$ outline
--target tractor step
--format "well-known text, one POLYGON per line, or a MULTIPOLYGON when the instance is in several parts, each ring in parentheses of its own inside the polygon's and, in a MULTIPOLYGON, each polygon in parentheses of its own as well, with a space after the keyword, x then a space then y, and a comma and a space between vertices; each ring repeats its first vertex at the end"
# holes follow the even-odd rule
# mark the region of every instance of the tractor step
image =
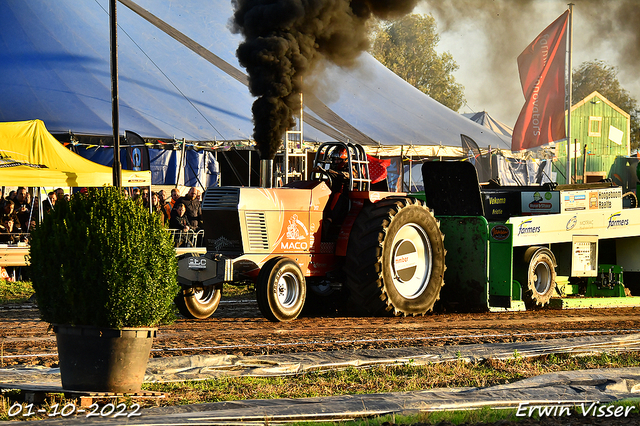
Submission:
POLYGON ((552 298, 548 306, 553 309, 575 309, 598 308, 612 308, 635 307, 640 307, 640 297, 635 297, 588 297, 552 298))
POLYGON ((496 307, 490 306, 489 308, 489 312, 507 312, 526 311, 526 307, 524 302, 522 301, 512 300, 511 302, 511 306, 508 308, 500 307, 496 307))

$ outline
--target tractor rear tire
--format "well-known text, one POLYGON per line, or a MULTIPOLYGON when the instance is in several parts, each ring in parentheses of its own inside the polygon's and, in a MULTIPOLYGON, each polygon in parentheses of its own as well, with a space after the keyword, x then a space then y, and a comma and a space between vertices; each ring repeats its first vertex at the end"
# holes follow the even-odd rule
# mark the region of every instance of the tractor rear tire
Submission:
POLYGON ((555 288, 556 277, 556 273, 555 269, 556 263, 555 257, 551 251, 545 247, 534 246, 527 249, 524 254, 523 261, 523 266, 519 271, 518 281, 520 282, 523 288, 523 299, 527 308, 531 309, 544 306, 548 304, 555 288))
POLYGON ((179 311, 185 318, 192 319, 205 319, 210 317, 217 309, 220 302, 222 290, 220 287, 210 286, 193 287, 183 288, 174 301, 179 311))
POLYGON ((439 298, 441 288, 444 284, 445 258, 444 237, 432 212, 417 199, 405 197, 390 197, 376 203, 365 206, 355 222, 350 236, 344 269, 347 277, 347 286, 350 296, 350 307, 362 313, 373 315, 393 314, 397 316, 422 315, 432 310, 435 303, 439 298))
POLYGON ((281 322, 294 320, 299 316, 304 306, 306 295, 306 284, 305 279, 297 263, 287 257, 276 257, 268 261, 260 270, 256 284, 256 295, 259 308, 263 315, 270 321, 281 322))

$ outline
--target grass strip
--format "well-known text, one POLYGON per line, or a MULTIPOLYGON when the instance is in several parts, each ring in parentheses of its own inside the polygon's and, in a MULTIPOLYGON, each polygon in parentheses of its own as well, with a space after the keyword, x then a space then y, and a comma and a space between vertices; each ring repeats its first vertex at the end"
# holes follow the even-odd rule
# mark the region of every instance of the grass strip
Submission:
POLYGON ((425 365, 378 366, 366 369, 348 368, 344 370, 316 372, 291 376, 265 377, 224 377, 212 380, 168 383, 145 384, 143 389, 169 393, 169 399, 159 404, 168 405, 252 399, 299 398, 354 394, 363 394, 410 391, 439 388, 485 387, 508 383, 553 372, 605 368, 634 367, 640 365, 640 352, 624 352, 582 356, 550 355, 534 358, 523 358, 517 355, 507 360, 488 360, 477 363, 467 363, 462 361, 425 365))
POLYGON ((5 280, 0 280, 0 304, 15 303, 21 303, 27 301, 34 293, 34 291, 30 281, 18 281, 14 282, 5 280))
MULTIPOLYGON (((365 369, 350 368, 339 371, 327 371, 280 377, 229 377, 200 381, 145 384, 142 389, 153 391, 166 392, 167 398, 140 401, 143 407, 158 407, 252 399, 298 398, 356 394, 364 394, 412 391, 439 388, 474 387, 485 387, 508 383, 553 372, 605 368, 637 367, 640 363, 640 352, 622 352, 584 356, 550 355, 534 358, 523 358, 516 353, 512 358, 505 360, 489 360, 477 363, 466 363, 462 361, 428 365, 415 365, 381 366, 365 369)), ((7 411, 19 398, 19 393, 12 391, 0 396, 0 420, 15 420, 16 416, 9 419, 7 411)), ((501 419, 508 419, 514 414, 507 410, 491 410, 491 416, 481 410, 475 410, 463 416, 478 416, 486 422, 498 414, 501 419)), ((50 395, 43 404, 65 404, 69 401, 62 395, 50 395)), ((420 413, 418 423, 439 416, 454 416, 449 413, 420 413)))
MULTIPOLYGON (((34 294, 34 290, 30 281, 20 281, 14 282, 0 279, 0 304, 19 303, 25 302, 34 294)), ((227 299, 246 299, 247 297, 255 295, 255 291, 251 285, 243 285, 239 286, 225 286, 223 289, 223 297, 227 299)))

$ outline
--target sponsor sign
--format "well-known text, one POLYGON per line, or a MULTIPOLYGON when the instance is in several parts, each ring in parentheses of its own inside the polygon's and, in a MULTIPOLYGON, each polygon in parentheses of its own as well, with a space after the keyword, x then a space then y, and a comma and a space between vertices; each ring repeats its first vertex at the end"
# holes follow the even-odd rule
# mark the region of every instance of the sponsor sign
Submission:
POLYGON ((583 211, 588 209, 587 191, 573 191, 569 192, 565 192, 562 194, 563 206, 562 210, 566 212, 573 211, 583 211))
POLYGON ((614 188, 605 188, 593 190, 562 191, 561 195, 562 203, 561 212, 584 211, 606 209, 622 209, 622 190, 619 186, 614 188))
POLYGON ((408 282, 413 278, 417 269, 417 265, 420 260, 414 244, 409 239, 402 241, 397 247, 394 254, 393 265, 397 278, 403 282, 408 282))
POLYGON ((521 193, 521 208, 523 215, 530 214, 539 214, 560 213, 560 193, 557 191, 528 191, 521 193))
POLYGON ((488 221, 496 220, 505 220, 512 216, 520 215, 520 194, 512 191, 500 190, 483 190, 482 194, 485 214, 488 221))
POLYGON ((612 228, 618 228, 627 226, 631 223, 630 222, 628 218, 623 218, 621 212, 617 212, 612 214, 608 217, 607 229, 612 228))
POLYGON ((206 258, 202 257, 192 257, 188 259, 188 269, 195 270, 203 270, 207 268, 207 263, 206 258))
POLYGON ((503 225, 497 225, 493 227, 492 227, 490 231, 491 237, 496 240, 498 241, 502 241, 507 240, 510 236, 510 232, 508 227, 503 225))
POLYGON ((507 199, 505 194, 501 194, 497 195, 490 195, 486 196, 485 203, 485 209, 490 217, 501 217, 506 215, 508 217, 509 212, 508 208, 507 199))
POLYGON ((307 225, 301 221, 297 213, 289 214, 288 218, 285 222, 285 226, 283 238, 280 239, 279 250, 286 252, 295 252, 306 251, 309 249, 310 239, 310 234, 307 225))
POLYGON ((239 240, 233 240, 229 239, 224 236, 220 236, 219 238, 215 239, 208 239, 208 245, 214 247, 216 252, 221 252, 227 250, 238 249, 241 245, 239 240))
POLYGON ((530 219, 523 221, 519 224, 517 232, 517 236, 524 236, 533 234, 537 234, 541 232, 541 227, 534 224, 533 219, 530 219))
POLYGON ((599 209, 622 209, 622 187, 617 187, 615 188, 602 189, 597 191, 597 201, 599 209))

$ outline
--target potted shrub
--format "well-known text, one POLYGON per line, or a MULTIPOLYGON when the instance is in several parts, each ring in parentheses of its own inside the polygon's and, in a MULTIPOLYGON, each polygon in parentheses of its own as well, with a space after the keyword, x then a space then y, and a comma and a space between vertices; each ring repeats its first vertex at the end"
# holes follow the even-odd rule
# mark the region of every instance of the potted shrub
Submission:
POLYGON ((33 285, 41 318, 53 325, 57 340, 62 384, 65 390, 105 391, 110 392, 134 392, 140 390, 157 325, 174 321, 173 300, 179 289, 176 279, 177 265, 172 240, 157 217, 139 204, 124 197, 121 191, 114 187, 105 187, 76 194, 67 202, 58 202, 54 210, 44 215, 44 220, 32 231, 30 252, 33 285))

